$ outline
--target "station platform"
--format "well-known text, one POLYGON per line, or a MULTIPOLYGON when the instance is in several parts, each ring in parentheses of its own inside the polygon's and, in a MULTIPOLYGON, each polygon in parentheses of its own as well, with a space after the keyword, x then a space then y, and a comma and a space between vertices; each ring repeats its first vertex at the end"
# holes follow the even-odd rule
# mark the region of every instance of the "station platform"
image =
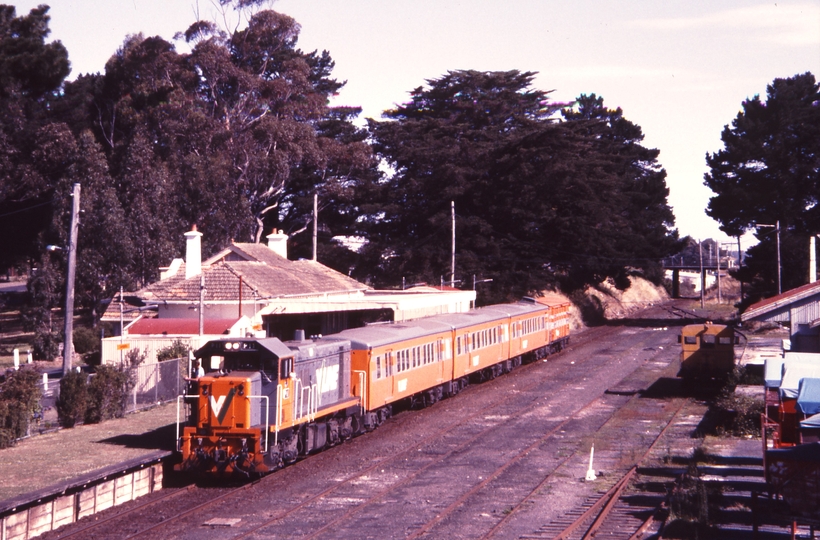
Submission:
POLYGON ((14 447, 0 450, 0 512, 21 504, 64 491, 71 487, 123 469, 126 465, 162 459, 170 455, 174 447, 176 412, 176 403, 172 402, 97 424, 83 425, 33 436, 19 441, 14 447))

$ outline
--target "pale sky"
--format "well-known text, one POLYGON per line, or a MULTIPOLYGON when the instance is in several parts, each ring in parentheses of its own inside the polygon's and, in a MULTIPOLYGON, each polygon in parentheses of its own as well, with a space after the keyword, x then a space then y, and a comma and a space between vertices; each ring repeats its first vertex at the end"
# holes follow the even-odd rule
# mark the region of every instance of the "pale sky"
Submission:
MULTIPOLYGON (((541 90, 552 90, 555 101, 570 101, 582 93, 603 96, 606 107, 622 107, 625 117, 643 128, 646 146, 660 150, 659 161, 668 173, 669 199, 682 237, 725 239, 715 222, 704 214, 711 192, 703 184, 706 153, 721 150, 720 131, 740 112, 742 100, 758 94, 765 98, 766 86, 776 78, 786 78, 809 70, 820 79, 820 0, 757 1, 753 0, 505 0, 277 0, 272 8, 292 16, 303 26, 298 46, 306 51, 327 49, 337 64, 333 76, 348 83, 333 104, 362 106, 366 117, 379 118, 382 111, 407 100, 409 91, 452 70, 467 69, 486 71, 518 69, 538 72, 534 85, 541 90)), ((217 15, 212 0, 38 0, 14 2, 19 16, 42 2, 50 5, 52 39, 60 39, 68 50, 74 78, 81 73, 100 72, 128 34, 158 35, 170 41, 177 31, 183 31, 198 17, 213 20, 217 15)))

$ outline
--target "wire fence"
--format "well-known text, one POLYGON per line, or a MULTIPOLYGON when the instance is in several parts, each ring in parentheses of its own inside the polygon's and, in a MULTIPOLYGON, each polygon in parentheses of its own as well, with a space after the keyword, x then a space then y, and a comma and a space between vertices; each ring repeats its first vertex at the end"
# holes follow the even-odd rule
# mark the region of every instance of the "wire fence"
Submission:
POLYGON ((178 395, 184 394, 186 386, 185 378, 186 374, 183 365, 188 359, 173 359, 165 361, 141 364, 135 368, 135 384, 125 411, 131 412, 162 403, 175 400, 178 395))
MULTIPOLYGON (((140 364, 134 368, 133 375, 134 385, 129 394, 125 405, 125 414, 176 400, 177 396, 185 393, 187 382, 185 378, 187 374, 187 358, 140 364)), ((59 397, 60 387, 59 380, 50 380, 44 376, 41 401, 41 412, 34 418, 28 431, 33 432, 48 430, 55 428, 58 423, 56 404, 59 397)))

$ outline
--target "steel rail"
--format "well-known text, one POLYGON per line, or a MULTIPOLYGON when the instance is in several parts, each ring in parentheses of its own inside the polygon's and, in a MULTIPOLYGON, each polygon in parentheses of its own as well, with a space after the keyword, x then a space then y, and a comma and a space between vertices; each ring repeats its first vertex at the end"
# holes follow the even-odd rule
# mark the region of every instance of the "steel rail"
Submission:
MULTIPOLYGON (((466 424, 485 413, 486 410, 496 407, 513 398, 509 395, 505 395, 472 414, 465 416, 459 421, 449 425, 416 442, 406 450, 392 455, 376 462, 364 469, 353 474, 334 485, 308 498, 296 505, 277 514, 262 525, 241 534, 235 538, 242 538, 309 505, 348 484, 361 476, 412 453, 416 451, 419 446, 450 432, 454 428, 466 424)), ((149 527, 131 534, 126 538, 135 538, 143 536, 199 510, 209 507, 226 498, 253 485, 266 480, 269 475, 233 490, 188 510, 179 513, 149 527)), ((612 327, 603 327, 597 331, 589 331, 579 334, 571 344, 554 355, 557 355, 566 351, 570 351, 587 343, 591 339, 596 339, 616 331, 612 327)), ((138 506, 131 511, 112 516, 107 521, 133 513, 139 510, 138 506)), ((525 392, 541 383, 537 382, 520 389, 525 392)), ((534 400, 531 407, 538 405, 534 400)))
MULTIPOLYGON (((405 450, 375 463, 369 467, 357 472, 333 486, 259 525, 232 538, 244 538, 312 503, 358 478, 393 461, 398 461, 406 455, 414 455, 419 447, 452 431, 454 427, 465 425, 469 422, 482 415, 488 410, 496 407, 511 399, 509 395, 492 402, 471 415, 462 417, 463 419, 437 431, 425 438, 415 442, 405 450)), ((303 538, 313 538, 358 512, 364 505, 379 499, 395 488, 406 484, 431 467, 442 462, 448 457, 468 447, 481 438, 497 426, 489 426, 473 436, 414 472, 398 483, 394 483, 321 528, 303 538)), ((530 404, 521 410, 526 411, 539 406, 538 399, 534 399, 530 404)), ((540 381, 521 388, 522 393, 541 384, 540 381)))
POLYGON ((681 399, 682 403, 672 415, 666 425, 658 434, 643 455, 636 461, 636 465, 626 474, 603 496, 597 502, 554 538, 558 540, 565 540, 582 525, 589 520, 591 516, 600 510, 600 513, 581 539, 585 540, 594 537, 598 532, 619 500, 621 494, 629 485, 641 462, 646 459, 667 432, 682 409, 688 403, 688 399, 681 399))

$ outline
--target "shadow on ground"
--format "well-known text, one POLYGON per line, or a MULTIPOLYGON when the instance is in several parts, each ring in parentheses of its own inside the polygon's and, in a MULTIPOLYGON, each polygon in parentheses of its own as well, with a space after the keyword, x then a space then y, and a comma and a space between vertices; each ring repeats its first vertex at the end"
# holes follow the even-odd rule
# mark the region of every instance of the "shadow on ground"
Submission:
POLYGON ((124 434, 99 441, 102 443, 122 446, 128 448, 166 450, 171 451, 175 449, 175 444, 176 424, 173 423, 142 434, 124 434))

